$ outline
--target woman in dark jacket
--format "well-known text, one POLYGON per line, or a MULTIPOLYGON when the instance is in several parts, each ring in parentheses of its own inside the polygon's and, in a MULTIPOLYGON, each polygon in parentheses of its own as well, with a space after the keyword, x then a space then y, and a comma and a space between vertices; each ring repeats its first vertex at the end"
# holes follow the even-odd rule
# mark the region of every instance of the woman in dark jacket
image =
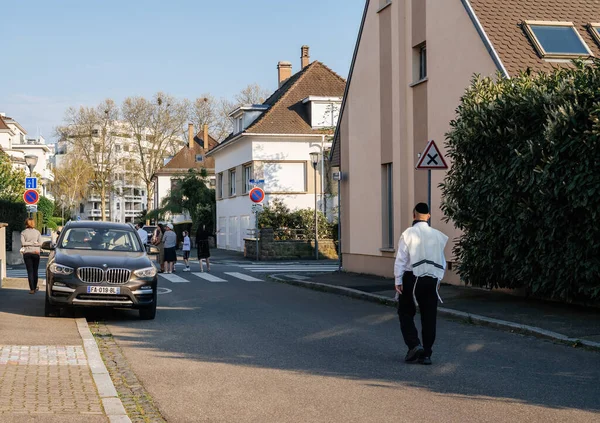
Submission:
POLYGON ((210 262, 209 260, 210 256, 210 252, 209 243, 208 239, 211 235, 206 229, 205 225, 201 224, 198 227, 196 234, 196 240, 198 256, 200 267, 201 272, 203 272, 203 260, 207 261, 206 262, 207 268, 207 272, 210 272, 210 262))

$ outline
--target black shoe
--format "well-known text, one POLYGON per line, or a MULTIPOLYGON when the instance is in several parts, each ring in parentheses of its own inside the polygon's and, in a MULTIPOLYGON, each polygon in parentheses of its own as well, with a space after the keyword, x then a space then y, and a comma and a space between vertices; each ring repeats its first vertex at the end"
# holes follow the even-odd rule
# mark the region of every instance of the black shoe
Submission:
POLYGON ((408 351, 405 357, 405 362, 414 362, 421 358, 422 355, 424 351, 423 347, 421 345, 417 345, 417 346, 413 348, 408 351))
POLYGON ((427 365, 431 365, 432 363, 431 358, 428 356, 421 356, 418 361, 420 364, 427 365))

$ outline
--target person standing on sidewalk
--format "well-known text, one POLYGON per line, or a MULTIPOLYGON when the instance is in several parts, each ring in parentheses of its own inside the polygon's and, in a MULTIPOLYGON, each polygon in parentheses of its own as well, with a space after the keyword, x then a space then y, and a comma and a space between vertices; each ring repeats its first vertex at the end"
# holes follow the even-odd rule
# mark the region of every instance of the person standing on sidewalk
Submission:
POLYGON ((208 238, 212 235, 207 231, 204 224, 199 224, 196 234, 196 239, 197 251, 200 267, 201 272, 203 272, 203 260, 206 260, 207 272, 210 272, 210 250, 208 238))
POLYGON ((413 212, 414 221, 412 226, 404 231, 400 237, 394 269, 395 281, 395 288, 397 292, 399 320, 404 341, 409 349, 404 360, 409 363, 417 362, 427 365, 431 364, 432 347, 436 336, 436 326, 437 304, 439 297, 438 291, 440 282, 444 275, 446 266, 444 251, 448 238, 445 234, 429 226, 430 213, 428 205, 424 203, 418 203, 413 212), (421 345, 414 322, 417 304, 420 308, 423 345, 421 345))
POLYGON ((187 231, 183 231, 183 244, 182 248, 183 254, 183 259, 185 264, 185 268, 182 270, 185 272, 190 272, 189 259, 191 247, 191 243, 188 232, 187 231))
POLYGON ((154 245, 159 249, 158 257, 158 261, 160 268, 159 274, 164 272, 164 245, 162 241, 164 230, 163 224, 159 223, 153 234, 151 242, 154 245))
POLYGON ((35 221, 31 218, 27 218, 25 222, 26 229, 21 232, 21 241, 23 257, 26 267, 28 276, 28 280, 30 289, 29 293, 34 294, 39 290, 38 286, 38 272, 40 260, 40 248, 42 244, 41 235, 39 231, 35 227, 35 221))
POLYGON ((176 256, 177 236, 173 229, 173 225, 169 222, 165 227, 165 231, 163 235, 164 253, 164 265, 165 273, 173 273, 174 264, 176 260, 176 256))

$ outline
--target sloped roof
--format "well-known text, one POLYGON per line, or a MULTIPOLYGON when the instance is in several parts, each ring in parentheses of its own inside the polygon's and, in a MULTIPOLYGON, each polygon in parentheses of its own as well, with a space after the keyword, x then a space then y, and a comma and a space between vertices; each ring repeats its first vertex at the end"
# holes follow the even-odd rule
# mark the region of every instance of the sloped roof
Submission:
POLYGON ((0 116, 0 130, 10 130, 10 129, 5 122, 2 116, 0 116))
POLYGON ((515 75, 521 70, 529 68, 535 71, 550 71, 560 64, 540 58, 521 25, 525 21, 541 21, 572 22, 579 33, 595 57, 600 57, 600 47, 593 38, 587 28, 587 24, 600 22, 600 0, 469 0, 475 13, 509 75, 515 75))
MULTIPOLYGON (((201 137, 203 133, 198 133, 194 138, 193 148, 191 149, 187 145, 180 150, 165 166, 155 173, 155 175, 169 175, 179 173, 193 168, 197 169, 206 168, 209 174, 214 172, 214 158, 205 156, 204 143, 203 139, 201 137), (200 154, 204 156, 204 162, 196 162, 196 155, 200 154)), ((208 137, 209 151, 219 145, 219 143, 209 135, 208 137)))
POLYGON ((306 105, 302 104, 302 100, 310 96, 343 97, 346 81, 325 65, 318 61, 314 61, 292 77, 278 90, 273 93, 263 104, 271 106, 269 110, 264 113, 251 125, 244 131, 251 133, 298 134, 322 133, 322 129, 313 129, 311 124, 306 105))
MULTIPOLYGON (((343 97, 346 84, 345 79, 338 75, 328 67, 319 61, 314 61, 300 71, 293 75, 277 90, 261 104, 270 106, 270 108, 248 127, 243 133, 272 134, 324 134, 324 129, 312 129, 307 106, 301 101, 310 96, 337 97, 343 97)), ((239 133, 232 133, 220 144, 222 145, 239 135, 239 133)))

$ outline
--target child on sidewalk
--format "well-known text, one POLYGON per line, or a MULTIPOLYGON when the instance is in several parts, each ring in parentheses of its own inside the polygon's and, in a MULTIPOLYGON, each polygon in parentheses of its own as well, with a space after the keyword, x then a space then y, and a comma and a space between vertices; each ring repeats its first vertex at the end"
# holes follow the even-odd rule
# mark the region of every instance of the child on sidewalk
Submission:
POLYGON ((185 265, 185 269, 182 270, 185 272, 190 272, 189 259, 191 247, 191 244, 188 232, 184 230, 183 235, 183 249, 182 247, 183 254, 183 258, 185 265))

